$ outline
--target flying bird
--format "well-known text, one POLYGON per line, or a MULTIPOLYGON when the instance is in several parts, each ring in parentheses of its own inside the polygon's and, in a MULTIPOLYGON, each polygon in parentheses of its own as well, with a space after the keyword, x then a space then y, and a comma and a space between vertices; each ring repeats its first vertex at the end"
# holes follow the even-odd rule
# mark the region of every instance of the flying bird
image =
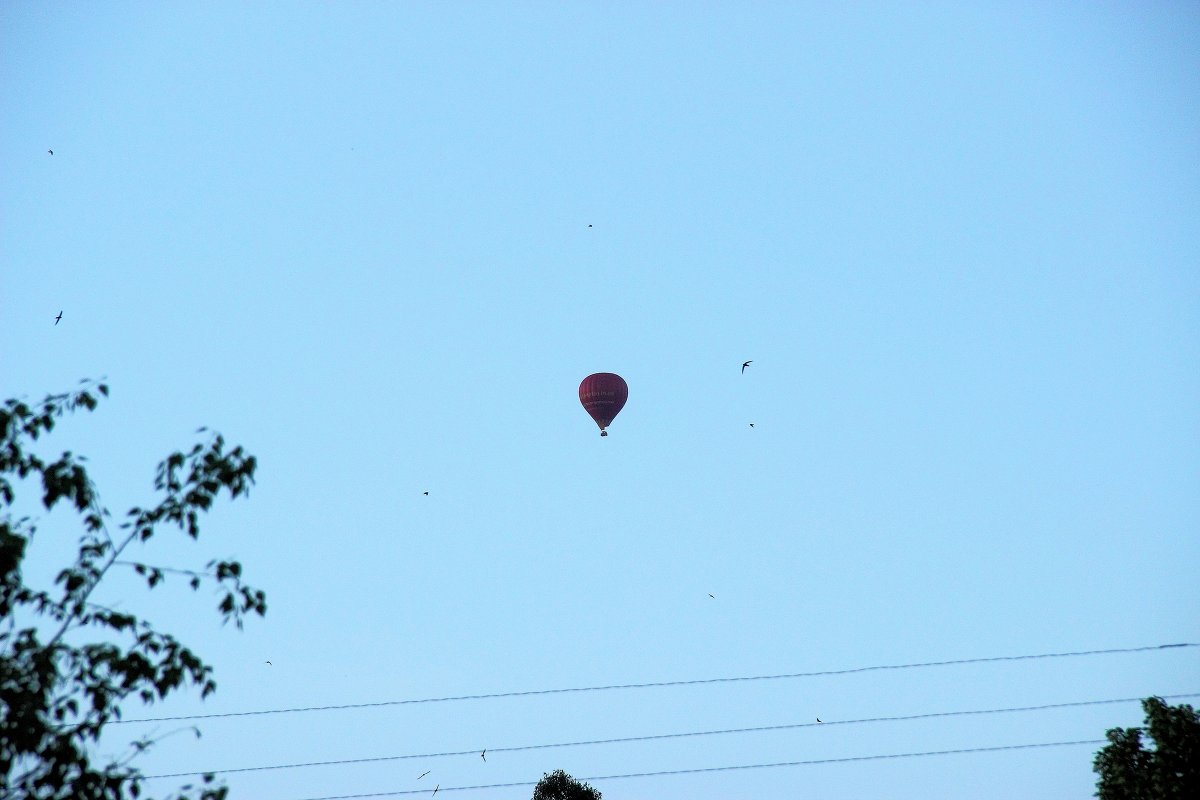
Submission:
POLYGON ((54 154, 54 152, 51 148, 50 150, 49 148, 48 153, 53 156, 54 154))
POLYGON ((265 661, 265 664, 270 665, 272 665, 272 662, 268 660, 269 661, 265 661))
POLYGON ((819 723, 823 722, 818 718, 816 718, 816 721, 819 723))
POLYGON ((756 427, 755 426, 755 424, 753 423, 749 423, 749 426, 752 428, 756 427))
POLYGON ((435 785, 435 789, 432 796, 436 796, 436 794, 439 788, 440 788, 440 784, 439 783, 436 787, 435 785))
POLYGON ((481 757, 486 763, 486 747, 481 753, 481 757))
POLYGON ((593 226, 594 225, 590 224, 589 223, 588 228, 592 228, 593 226))
POLYGON ((715 596, 712 594, 710 593, 707 595, 711 598, 715 599, 715 596))
POLYGON ((62 309, 55 318, 55 325, 57 325, 61 319, 63 314, 62 309))
POLYGON ((418 776, 418 780, 419 780, 426 776, 431 772, 427 771, 418 776))
POLYGON ((744 375, 745 369, 752 363, 752 359, 747 361, 743 362, 742 366, 741 371, 744 375))

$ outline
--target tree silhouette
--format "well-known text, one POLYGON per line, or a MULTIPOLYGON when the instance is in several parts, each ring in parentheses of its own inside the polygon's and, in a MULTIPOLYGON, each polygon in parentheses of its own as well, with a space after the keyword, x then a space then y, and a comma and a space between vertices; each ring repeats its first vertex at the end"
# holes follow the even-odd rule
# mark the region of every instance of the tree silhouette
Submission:
MULTIPOLYGON (((96 603, 91 595, 111 569, 130 569, 144 578, 150 591, 171 575, 185 576, 193 591, 210 582, 224 590, 217 610, 224 621, 233 620, 239 629, 247 612, 265 614, 265 595, 243 583, 239 562, 212 560, 203 570, 175 569, 120 558, 131 545, 148 543, 162 526, 177 527, 195 540, 199 534, 198 515, 208 511, 223 489, 232 499, 249 492, 257 461, 238 446, 227 452, 219 434, 187 451, 173 453, 160 463, 153 485, 161 497, 149 508, 131 507, 113 535, 108 526, 109 515, 88 475, 84 457, 67 452, 51 462, 32 452, 36 439, 51 432, 57 418, 80 409, 93 410, 108 386, 86 382, 78 391, 48 396, 36 405, 8 399, 0 409, 0 621, 0 786, 8 797, 50 800, 124 800, 141 796, 141 773, 131 762, 155 743, 146 737, 131 744, 128 754, 98 766, 89 751, 109 723, 121 718, 123 702, 153 703, 188 685, 205 697, 217 689, 210 667, 177 640, 134 615, 96 603), (48 512, 64 500, 79 515, 83 530, 75 560, 61 571, 50 589, 26 585, 20 568, 37 532, 34 520, 12 514, 18 488, 31 479, 40 479, 41 503, 48 512)), ((206 774, 200 786, 185 785, 173 797, 179 800, 222 800, 228 789, 206 774)))
POLYGON ((535 788, 532 800, 601 800, 601 793, 588 785, 575 780, 564 771, 559 770, 545 775, 535 788))
POLYGON ((1190 705, 1168 706, 1159 697, 1150 697, 1143 701, 1149 738, 1154 742, 1154 750, 1143 749, 1141 728, 1111 728, 1106 735, 1110 743, 1096 754, 1092 767, 1098 775, 1096 796, 1103 800, 1185 800, 1200 797, 1200 719, 1190 705))

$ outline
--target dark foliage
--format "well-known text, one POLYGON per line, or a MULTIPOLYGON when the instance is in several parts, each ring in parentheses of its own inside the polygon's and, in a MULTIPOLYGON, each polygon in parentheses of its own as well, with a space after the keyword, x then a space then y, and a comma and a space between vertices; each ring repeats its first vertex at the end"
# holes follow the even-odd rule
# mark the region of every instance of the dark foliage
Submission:
POLYGON ((601 800, 601 793, 588 785, 575 780, 568 774, 561 770, 545 775, 535 788, 532 800, 601 800))
POLYGON ((1189 800, 1200 796, 1200 718, 1190 705, 1168 706, 1160 698, 1152 697, 1143 701, 1147 728, 1111 729, 1106 734, 1110 744, 1098 751, 1092 767, 1098 775, 1096 796, 1103 800, 1189 800), (1142 736, 1146 731, 1154 745, 1153 749, 1143 749, 1142 736))
MULTIPOLYGON (((170 575, 183 575, 193 590, 208 582, 221 588, 218 615, 240 627, 246 613, 265 614, 265 595, 243 583, 239 562, 211 560, 204 570, 176 569, 120 559, 130 545, 147 543, 164 525, 198 538, 200 514, 209 510, 223 489, 232 498, 249 493, 257 461, 238 447, 228 450, 219 434, 187 451, 173 453, 159 465, 154 484, 160 498, 149 508, 131 508, 112 537, 108 524, 110 517, 88 476, 84 457, 67 452, 49 461, 31 451, 35 441, 53 430, 57 418, 82 408, 91 411, 108 391, 105 385, 86 382, 79 391, 49 396, 36 405, 9 399, 0 408, 0 784, 5 796, 49 800, 131 800, 142 796, 141 773, 131 762, 155 742, 145 739, 134 742, 126 756, 99 765, 90 751, 107 724, 122 717, 123 703, 152 704, 181 689, 198 688, 202 698, 216 690, 211 668, 173 636, 159 631, 133 613, 120 612, 92 601, 92 594, 111 568, 131 569, 143 577, 151 591, 170 575), (11 514, 18 488, 33 480, 40 483, 42 505, 49 511, 62 503, 77 512, 82 528, 77 557, 59 573, 52 588, 26 586, 20 569, 37 529, 32 519, 11 514)), ((186 785, 170 796, 182 800, 222 800, 228 791, 207 774, 199 786, 186 785)))

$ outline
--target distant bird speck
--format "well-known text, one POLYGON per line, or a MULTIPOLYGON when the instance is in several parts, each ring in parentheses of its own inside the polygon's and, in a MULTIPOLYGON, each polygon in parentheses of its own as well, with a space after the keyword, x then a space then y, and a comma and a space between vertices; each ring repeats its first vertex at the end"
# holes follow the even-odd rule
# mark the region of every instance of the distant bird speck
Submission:
POLYGON ((427 771, 418 776, 418 780, 419 780, 430 774, 430 771, 427 771))
POLYGON ((424 496, 428 496, 429 495, 429 491, 424 491, 423 494, 424 496))
POLYGON ((272 665, 272 662, 268 660, 269 661, 265 661, 265 664, 268 665, 272 665))
POLYGON ((742 366, 741 371, 744 374, 746 368, 752 363, 753 363, 751 359, 747 361, 743 362, 742 366))
POLYGON ((481 753, 481 757, 486 763, 486 747, 481 753))
POLYGON ((49 149, 48 151, 48 155, 49 153, 52 157, 54 155, 54 151, 51 149, 49 149))
POLYGON ((432 796, 436 796, 436 794, 439 788, 440 788, 440 784, 439 783, 436 787, 435 785, 435 789, 432 796))
POLYGON ((756 427, 755 426, 755 424, 753 423, 749 423, 749 426, 752 428, 756 427))
POLYGON ((822 723, 822 721, 818 718, 816 718, 816 720, 818 723, 822 723))
POLYGON ((55 325, 57 325, 61 319, 63 314, 62 309, 55 318, 55 325))
POLYGON ((594 225, 590 224, 586 227, 591 228, 593 228, 593 226, 594 225))
POLYGON ((710 593, 707 595, 711 598, 715 599, 715 596, 712 594, 710 593))

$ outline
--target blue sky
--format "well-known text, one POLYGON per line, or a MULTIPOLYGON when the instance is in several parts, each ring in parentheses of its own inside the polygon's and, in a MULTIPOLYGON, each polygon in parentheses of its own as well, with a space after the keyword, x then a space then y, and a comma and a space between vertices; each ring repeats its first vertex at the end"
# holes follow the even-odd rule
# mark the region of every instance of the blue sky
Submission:
MULTIPOLYGON (((219 693, 204 703, 186 697, 133 716, 233 712, 555 688, 834 670, 871 665, 1199 642, 1200 476, 1200 158, 1200 12, 1185 3, 692 3, 8 4, 1 13, 0 376, 6 397, 65 390, 84 377, 107 376, 113 395, 94 415, 61 426, 46 447, 87 453, 109 507, 118 512, 149 499, 155 463, 207 424, 260 458, 254 493, 209 515, 199 544, 161 536, 144 558, 180 567, 233 556, 268 594, 269 614, 240 633, 218 625, 208 597, 172 585, 147 596, 131 578, 115 575, 106 596, 176 632, 216 667, 219 693), (603 440, 575 397, 580 379, 601 370, 625 376, 630 400, 603 440)), ((141 763, 153 774, 1007 707, 1200 691, 1197 650, 1178 650, 796 679, 204 720, 202 740, 172 735, 141 763)), ((230 774, 232 796, 283 800, 530 781, 558 767, 580 777, 1089 739, 1142 718, 1137 703, 624 744, 230 774)), ((605 798, 1088 797, 1094 788, 1089 746, 600 781, 605 798)), ((46 517, 29 575, 48 577, 75 542, 71 518, 46 517)), ((531 788, 461 792, 462 797, 528 798, 531 788)), ((180 723, 114 729, 112 749, 123 737, 180 723)))

